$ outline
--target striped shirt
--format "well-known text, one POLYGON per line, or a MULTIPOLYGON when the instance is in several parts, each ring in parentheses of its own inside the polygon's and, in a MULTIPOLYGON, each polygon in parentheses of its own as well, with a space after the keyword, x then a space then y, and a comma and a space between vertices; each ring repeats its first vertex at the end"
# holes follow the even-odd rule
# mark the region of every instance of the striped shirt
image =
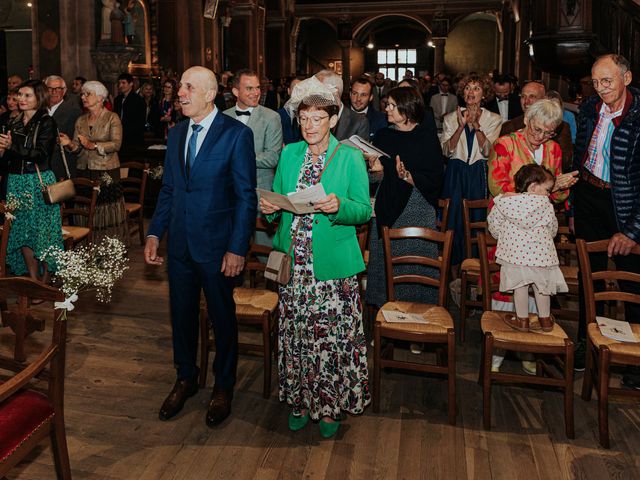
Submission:
POLYGON ((607 105, 603 103, 600 110, 598 122, 594 130, 587 152, 588 156, 584 165, 587 170, 596 177, 606 182, 610 182, 610 150, 611 140, 615 127, 613 119, 622 115, 623 108, 615 112, 611 112, 607 105))

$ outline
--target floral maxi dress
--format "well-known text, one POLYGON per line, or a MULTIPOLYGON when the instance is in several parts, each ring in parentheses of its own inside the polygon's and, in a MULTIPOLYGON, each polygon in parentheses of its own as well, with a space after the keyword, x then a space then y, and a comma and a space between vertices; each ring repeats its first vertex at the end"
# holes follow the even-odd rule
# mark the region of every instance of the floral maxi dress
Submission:
MULTIPOLYGON (((294 263, 292 275, 288 284, 280 287, 279 363, 279 398, 292 406, 294 414, 300 414, 301 410, 308 409, 313 421, 327 416, 339 421, 342 410, 353 414, 360 414, 371 401, 369 389, 365 338, 363 329, 360 297, 356 275, 346 278, 322 281, 316 279, 313 270, 312 237, 313 213, 294 217, 291 227, 291 233, 294 244, 294 263)), ((297 184, 298 191, 317 183, 326 158, 323 153, 314 164, 311 153, 307 152, 297 184)))

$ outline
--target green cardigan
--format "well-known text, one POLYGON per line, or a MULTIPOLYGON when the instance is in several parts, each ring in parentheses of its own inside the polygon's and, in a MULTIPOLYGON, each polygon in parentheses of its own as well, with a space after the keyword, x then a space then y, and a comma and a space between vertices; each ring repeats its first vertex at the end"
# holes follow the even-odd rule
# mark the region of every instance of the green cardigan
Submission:
MULTIPOLYGON (((366 166, 361 152, 353 147, 342 145, 323 174, 321 181, 327 194, 334 193, 340 201, 339 211, 333 214, 315 213, 313 224, 313 267, 316 278, 321 281, 344 278, 357 274, 365 269, 354 226, 368 222, 372 213, 369 196, 369 184, 366 166)), ((308 145, 303 141, 286 146, 282 152, 273 183, 273 191, 282 194, 295 192, 300 172, 308 145)), ((280 218, 279 225, 273 241, 275 250, 287 252, 291 243, 291 226, 294 214, 284 211, 280 211, 266 217, 271 222, 280 218)), ((327 155, 327 160, 338 144, 337 140, 331 135, 327 155)))

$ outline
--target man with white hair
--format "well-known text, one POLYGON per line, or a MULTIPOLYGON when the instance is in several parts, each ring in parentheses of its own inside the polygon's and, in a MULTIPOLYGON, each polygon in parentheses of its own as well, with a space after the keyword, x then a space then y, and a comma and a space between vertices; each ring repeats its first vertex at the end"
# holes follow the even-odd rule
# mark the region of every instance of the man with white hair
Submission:
POLYGON ((343 81, 341 77, 331 70, 322 70, 314 75, 315 77, 324 84, 334 88, 339 104, 338 122, 332 130, 333 135, 340 141, 347 139, 353 135, 357 135, 363 139, 368 140, 370 131, 369 123, 366 117, 355 112, 348 108, 345 108, 341 100, 343 89, 343 81))
MULTIPOLYGON (((48 91, 48 113, 55 121, 58 127, 59 132, 63 133, 73 139, 75 126, 76 121, 82 112, 75 100, 65 98, 67 91, 66 81, 62 77, 55 75, 51 75, 46 78, 44 82, 48 91)), ((57 179, 59 179, 67 176, 66 170, 63 163, 60 148, 55 148, 51 160, 51 167, 57 179)), ((75 176, 75 158, 69 154, 67 161, 71 176, 75 176)))
MULTIPOLYGON (((630 252, 640 241, 640 90, 631 86, 632 76, 630 64, 622 55, 608 54, 598 58, 591 68, 592 83, 596 94, 584 100, 578 113, 576 143, 574 153, 574 170, 580 171, 580 181, 574 188, 575 236, 588 242, 609 239, 607 254, 590 254, 592 272, 608 269, 608 259, 612 259, 618 269, 640 274, 640 260, 630 252)), ((584 295, 580 287, 580 316, 574 366, 576 370, 584 370, 586 329, 584 295)), ((640 389, 640 369, 636 368, 627 371, 621 381, 626 387, 640 389)), ((625 320, 632 323, 640 323, 640 305, 626 303, 625 308, 625 320)), ((621 281, 619 286, 622 291, 638 294, 640 290, 634 282, 621 281)))

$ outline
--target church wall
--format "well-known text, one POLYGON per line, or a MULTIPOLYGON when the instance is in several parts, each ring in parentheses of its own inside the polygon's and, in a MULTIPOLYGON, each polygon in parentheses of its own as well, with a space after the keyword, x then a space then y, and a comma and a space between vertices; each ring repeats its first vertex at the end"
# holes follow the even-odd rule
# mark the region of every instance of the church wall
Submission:
POLYGON ((497 31, 495 22, 483 20, 472 20, 458 24, 450 33, 445 44, 445 64, 447 73, 454 74, 462 72, 476 71, 481 74, 488 73, 497 67, 496 45, 497 37, 497 31))

